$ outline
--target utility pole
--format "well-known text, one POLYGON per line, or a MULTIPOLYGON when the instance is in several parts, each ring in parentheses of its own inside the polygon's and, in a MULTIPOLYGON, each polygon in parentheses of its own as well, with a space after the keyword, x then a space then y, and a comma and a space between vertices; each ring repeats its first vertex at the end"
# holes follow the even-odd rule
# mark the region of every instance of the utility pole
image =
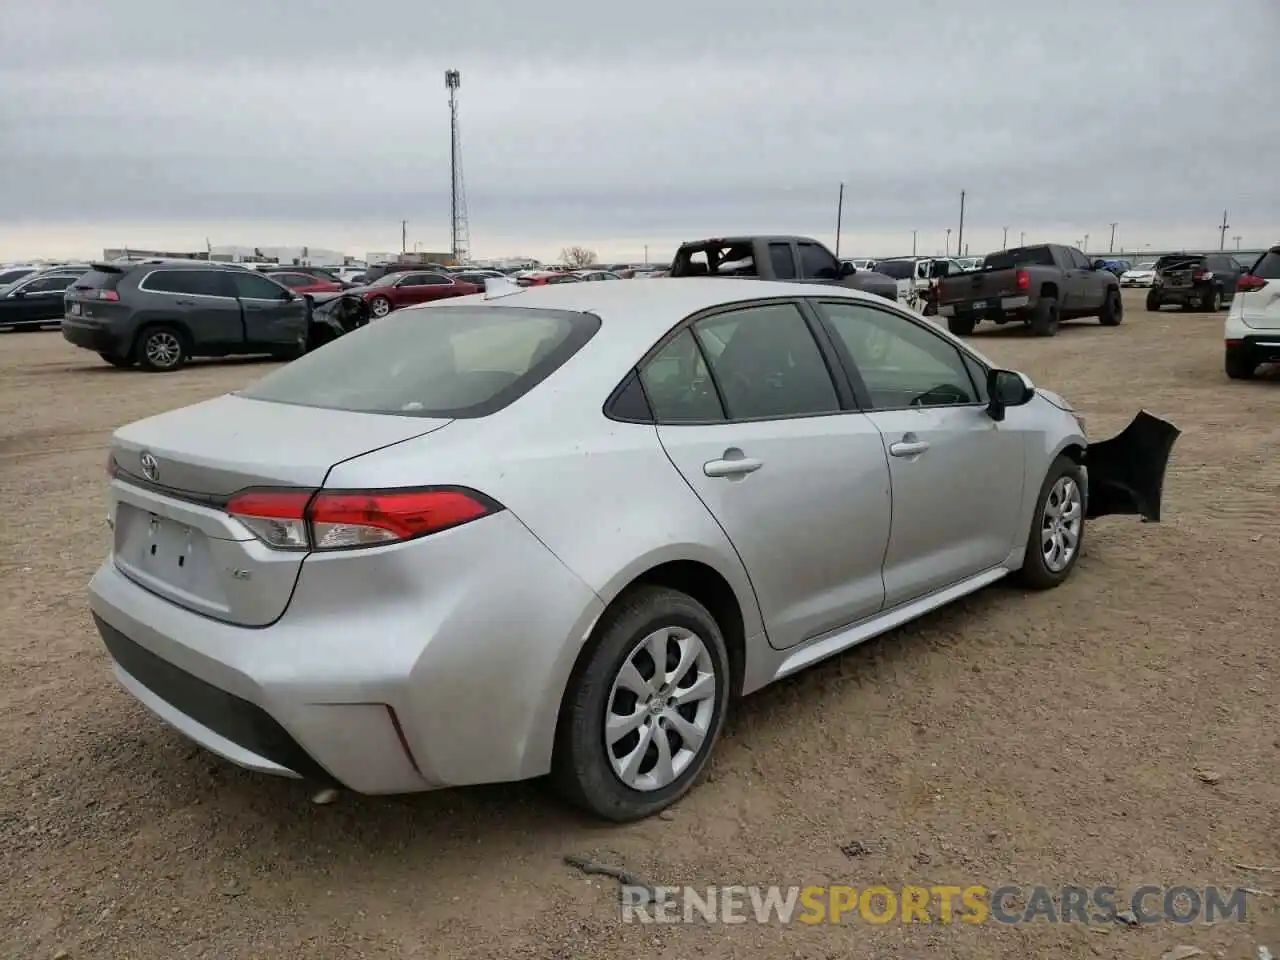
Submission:
POLYGON ((952 228, 946 228, 946 243, 945 248, 944 255, 949 256, 950 254, 950 236, 952 232, 952 228))
POLYGON ((401 220, 402 230, 402 244, 401 253, 403 254, 407 252, 407 220, 401 220))
POLYGON ((1009 228, 1008 225, 1003 227, 1002 249, 1008 249, 1007 240, 1009 228))
POLYGON ((1233 237, 1235 243, 1237 252, 1239 252, 1242 238, 1239 234, 1233 237))
POLYGON ((646 266, 649 265, 649 246, 646 244, 644 247, 644 263, 646 266))
POLYGON ((1088 244, 1089 240, 1089 234, 1085 233, 1082 242, 1081 251, 1087 253, 1088 244))
POLYGON ((960 252, 963 248, 963 238, 966 192, 962 190, 960 197, 960 208, 959 229, 957 243, 957 255, 960 255, 960 252))
POLYGON ((839 259, 841 240, 844 187, 843 181, 839 186, 836 229, 835 246, 835 257, 839 259))
POLYGON ((1230 227, 1226 210, 1224 210, 1222 225, 1219 227, 1220 237, 1220 251, 1224 249, 1225 245, 1225 238, 1226 232, 1230 227))
POLYGON ((1020 232, 1020 237, 1019 246, 1021 247, 1025 246, 1025 232, 1020 232))
POLYGON ((454 263, 463 263, 469 258, 469 230, 461 158, 461 144, 458 117, 457 93, 461 83, 459 70, 445 70, 445 85, 448 93, 451 141, 451 208, 450 212, 451 230, 451 253, 454 263))
POLYGON ((1111 232, 1108 253, 1114 253, 1115 249, 1115 234, 1118 226, 1118 222, 1113 222, 1109 224, 1111 232))
POLYGON ((912 231, 912 257, 915 257, 917 254, 917 246, 918 230, 914 229, 912 231))

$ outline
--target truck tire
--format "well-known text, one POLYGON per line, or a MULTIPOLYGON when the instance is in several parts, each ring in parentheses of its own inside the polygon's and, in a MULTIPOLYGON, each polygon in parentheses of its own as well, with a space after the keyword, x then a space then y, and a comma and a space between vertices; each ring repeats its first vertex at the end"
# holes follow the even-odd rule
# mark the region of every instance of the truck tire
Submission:
POLYGON ((1120 324, 1123 318, 1123 302, 1119 289, 1112 289, 1107 292, 1102 309, 1099 314, 1100 323, 1105 326, 1116 326, 1120 324))
POLYGON ((947 326, 950 333, 959 336, 965 336, 972 333, 977 322, 975 318, 971 316, 960 316, 954 315, 947 318, 947 326))
POLYGON ((1146 299, 1146 310, 1154 312, 1159 311, 1161 307, 1161 302, 1155 290, 1148 291, 1146 299))
POLYGON ((1044 337, 1050 337, 1056 335, 1059 324, 1059 308, 1056 299, 1051 297, 1041 297, 1037 302, 1031 313, 1029 320, 1029 326, 1033 336, 1044 337))

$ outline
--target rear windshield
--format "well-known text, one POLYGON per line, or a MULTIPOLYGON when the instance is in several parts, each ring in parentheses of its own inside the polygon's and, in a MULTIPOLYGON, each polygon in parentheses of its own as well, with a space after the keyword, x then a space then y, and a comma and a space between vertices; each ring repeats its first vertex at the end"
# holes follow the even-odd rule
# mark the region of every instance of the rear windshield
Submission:
POLYGON ((1172 255, 1159 258, 1156 262, 1155 269, 1159 270, 1176 269, 1202 265, 1204 258, 1200 255, 1172 255))
POLYGON ((914 261, 878 261, 874 267, 874 271, 888 276, 897 280, 914 278, 915 268, 914 261))
POLYGON ((75 289, 81 290, 104 289, 113 289, 124 274, 120 271, 110 270, 102 270, 94 268, 79 278, 75 284, 75 289))
POLYGON ((599 330, 599 318, 586 313, 497 306, 443 307, 397 311, 285 366, 240 392, 245 398, 338 410, 419 417, 468 418, 485 416, 509 405, 537 385, 581 348, 599 330))
POLYGON ((1264 279, 1273 280, 1280 279, 1280 247, 1269 251, 1253 264, 1250 271, 1253 275, 1264 279))
POLYGON ((1016 248, 989 254, 985 257, 982 269, 986 271, 1003 270, 1023 266, 1055 266, 1052 252, 1048 247, 1042 246, 1028 248, 1016 248))

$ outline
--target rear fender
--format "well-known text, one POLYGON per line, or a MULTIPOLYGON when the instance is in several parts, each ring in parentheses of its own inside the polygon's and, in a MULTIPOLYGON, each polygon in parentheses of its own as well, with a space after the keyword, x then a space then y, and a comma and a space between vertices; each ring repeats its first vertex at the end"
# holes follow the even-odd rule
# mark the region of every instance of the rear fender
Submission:
POLYGON ((1169 456, 1181 431, 1173 424, 1141 410, 1122 432, 1107 440, 1088 444, 1085 455, 1088 478, 1087 517, 1091 519, 1111 515, 1137 515, 1149 522, 1160 522, 1163 485, 1169 456))

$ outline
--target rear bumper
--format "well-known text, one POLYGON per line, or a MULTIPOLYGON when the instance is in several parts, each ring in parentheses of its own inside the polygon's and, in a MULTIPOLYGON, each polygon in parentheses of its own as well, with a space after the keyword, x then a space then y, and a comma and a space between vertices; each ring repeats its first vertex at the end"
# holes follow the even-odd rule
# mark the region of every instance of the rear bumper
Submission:
POLYGON ((1205 295, 1207 287, 1191 287, 1173 288, 1152 285, 1150 296, 1161 304, 1180 305, 1197 305, 1205 295))
POLYGON ((938 309, 939 315, 946 317, 972 315, 980 317, 1025 311, 1030 306, 1030 297, 1026 295, 1021 296, 994 298, 980 301, 960 302, 942 305, 938 309))
POLYGON ((246 628, 210 619, 169 602, 131 581, 108 558, 90 582, 90 607, 121 684, 161 719, 209 750, 251 770, 343 786, 368 795, 411 792, 458 785, 525 779, 548 772, 561 698, 580 648, 602 608, 599 598, 509 514, 504 513, 419 541, 379 550, 376 558, 308 557, 287 613, 269 628, 246 628), (439 536, 452 544, 428 544, 439 536), (372 559, 371 569, 355 570, 372 559))
POLYGON ((105 327, 95 322, 64 316, 61 322, 62 336, 69 342, 79 347, 99 352, 119 353, 128 348, 129 344, 126 339, 122 339, 119 332, 109 327, 105 327))
POLYGON ((1280 329, 1268 335, 1264 334, 1243 336, 1239 338, 1226 340, 1225 349, 1228 354, 1247 358, 1255 364, 1268 363, 1280 363, 1280 329))

